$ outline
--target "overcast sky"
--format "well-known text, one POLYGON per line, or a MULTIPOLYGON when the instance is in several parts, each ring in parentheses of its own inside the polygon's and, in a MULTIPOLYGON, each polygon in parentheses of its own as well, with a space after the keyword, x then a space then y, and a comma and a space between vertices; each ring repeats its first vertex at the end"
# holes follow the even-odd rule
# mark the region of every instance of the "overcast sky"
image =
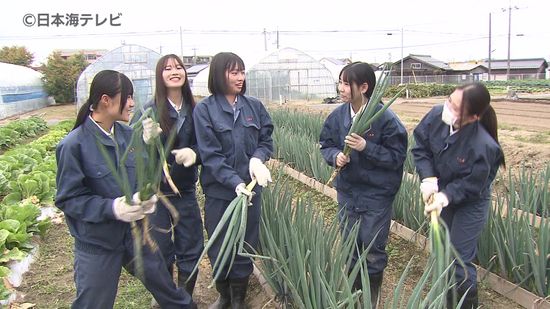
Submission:
POLYGON ((512 6, 511 58, 544 58, 550 61, 550 0, 466 0, 456 1, 434 0, 386 0, 379 1, 357 0, 312 1, 292 0, 232 0, 166 1, 162 0, 143 2, 134 0, 110 1, 101 0, 91 1, 55 0, 49 1, 12 1, 9 8, 4 4, 0 14, 0 47, 16 45, 24 46, 35 55, 35 63, 45 62, 48 55, 55 49, 114 49, 124 43, 142 45, 163 54, 172 53, 188 55, 212 55, 221 51, 232 51, 242 56, 249 66, 277 48, 277 29, 279 33, 279 46, 297 48, 318 59, 324 57, 349 58, 370 62, 396 61, 400 59, 402 45, 404 57, 410 54, 425 54, 446 62, 487 59, 489 52, 489 12, 492 17, 492 59, 507 59, 508 7, 512 6), (79 26, 52 25, 53 15, 72 14, 80 14, 79 26), (84 27, 82 16, 91 18, 84 27), (105 20, 103 25, 95 25, 105 20))

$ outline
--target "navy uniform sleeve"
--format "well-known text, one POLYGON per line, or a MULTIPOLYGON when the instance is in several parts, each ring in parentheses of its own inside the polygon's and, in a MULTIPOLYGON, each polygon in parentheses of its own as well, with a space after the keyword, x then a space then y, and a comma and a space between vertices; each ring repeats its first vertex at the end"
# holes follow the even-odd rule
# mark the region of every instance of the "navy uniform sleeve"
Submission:
POLYGON ((487 187, 487 181, 488 183, 491 169, 491 163, 488 157, 480 154, 474 161, 471 167, 470 173, 465 177, 455 179, 439 191, 445 193, 450 203, 454 204, 458 204, 467 199, 480 197, 481 191, 487 187))
POLYGON ((331 166, 336 166, 336 158, 338 153, 342 152, 342 149, 338 148, 337 134, 336 130, 335 119, 335 115, 331 114, 326 120, 321 131, 319 141, 320 150, 321 154, 326 162, 331 166))
POLYGON ((82 167, 83 160, 77 145, 60 143, 56 150, 57 167, 56 181, 57 189, 55 205, 68 216, 83 221, 93 223, 97 223, 116 219, 112 209, 113 199, 95 195, 91 191, 85 184, 85 176, 82 167))
POLYGON ((273 144, 272 135, 274 128, 271 118, 267 111, 261 102, 259 102, 260 123, 261 127, 260 129, 259 136, 258 146, 254 152, 252 156, 259 159, 263 162, 267 162, 272 155, 273 151, 273 144))
POLYGON ((375 165, 385 169, 394 170, 401 168, 406 158, 408 141, 406 129, 404 127, 396 117, 391 112, 391 117, 384 125, 382 135, 382 143, 380 144, 375 143, 366 139, 366 147, 361 153, 370 161, 375 165))
MULTIPOLYGON (((189 148, 190 148, 195 152, 196 156, 195 166, 196 165, 200 165, 202 161, 201 158, 200 152, 199 152, 197 140, 196 135, 196 130, 194 124, 193 125, 190 140, 189 148)), ((195 122, 194 119, 193 122, 195 122)))
POLYGON ((429 135, 431 126, 430 125, 431 119, 434 117, 431 117, 431 113, 427 113, 414 130, 413 134, 415 141, 415 145, 412 150, 413 157, 417 172, 419 175, 420 179, 437 176, 436 174, 433 162, 433 156, 430 145, 429 135))
POLYGON ((213 129, 213 124, 207 109, 207 103, 205 102, 197 105, 194 110, 193 114, 198 150, 201 157, 203 167, 209 168, 217 181, 225 186, 233 189, 239 184, 244 182, 238 175, 238 174, 226 161, 226 159, 222 152, 222 147, 213 129))

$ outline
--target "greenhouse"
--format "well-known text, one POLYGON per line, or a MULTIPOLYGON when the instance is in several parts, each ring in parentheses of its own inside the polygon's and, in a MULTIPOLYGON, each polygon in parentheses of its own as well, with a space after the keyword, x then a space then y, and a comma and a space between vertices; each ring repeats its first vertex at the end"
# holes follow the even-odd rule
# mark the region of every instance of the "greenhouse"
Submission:
POLYGON ((27 67, 0 62, 0 119, 2 119, 44 107, 48 105, 48 97, 43 87, 42 74, 32 69, 27 67))
POLYGON ((161 55, 153 50, 137 45, 124 45, 110 51, 85 69, 80 76, 77 83, 77 110, 86 100, 89 92, 89 88, 95 74, 103 70, 109 69, 121 72, 128 76, 132 80, 134 87, 134 99, 136 103, 136 107, 146 103, 151 100, 154 94, 155 80, 155 70, 156 64, 161 55))
POLYGON ((266 102, 282 102, 302 100, 308 101, 315 100, 321 101, 324 98, 336 96, 336 83, 330 71, 318 61, 305 53, 293 48, 283 48, 271 54, 252 67, 247 72, 247 94, 258 98, 266 102))

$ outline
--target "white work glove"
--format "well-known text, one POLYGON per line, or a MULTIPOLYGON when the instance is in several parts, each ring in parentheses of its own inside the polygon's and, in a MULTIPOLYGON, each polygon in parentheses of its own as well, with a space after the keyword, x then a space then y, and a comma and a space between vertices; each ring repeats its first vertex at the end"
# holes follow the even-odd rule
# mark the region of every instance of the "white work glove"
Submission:
POLYGON ((361 136, 355 133, 353 133, 350 135, 345 136, 345 143, 352 149, 358 151, 363 151, 366 147, 366 140, 361 136))
POLYGON ((240 183, 235 189, 235 191, 238 196, 242 194, 243 195, 248 196, 246 197, 251 197, 252 193, 251 191, 247 190, 245 183, 240 183))
POLYGON ((428 177, 423 179, 420 185, 420 189, 422 194, 422 196, 424 203, 427 203, 429 198, 432 194, 436 193, 439 191, 438 184, 438 178, 436 177, 428 177))
POLYGON ((197 155, 196 154, 191 148, 183 148, 179 149, 175 149, 170 152, 175 156, 175 160, 177 164, 183 165, 185 167, 189 167, 195 163, 197 155))
POLYGON ((137 205, 140 205, 145 215, 154 213, 156 209, 156 204, 158 200, 158 198, 156 194, 152 195, 148 200, 142 201, 141 201, 139 197, 140 193, 136 192, 133 196, 133 203, 137 205))
POLYGON ((162 130, 157 122, 154 122, 151 118, 147 118, 143 120, 142 119, 143 133, 143 139, 146 144, 150 144, 162 131, 162 130))
POLYGON ((433 211, 437 211, 437 215, 439 216, 441 212, 444 207, 448 206, 449 202, 449 201, 445 193, 441 192, 438 192, 434 194, 432 203, 426 204, 425 203, 424 214, 426 215, 430 214, 433 211))
POLYGON ((112 204, 112 208, 115 218, 118 220, 126 222, 132 222, 137 221, 143 219, 145 215, 143 209, 140 204, 134 205, 129 205, 126 201, 126 197, 122 196, 115 199, 112 204))
POLYGON ((259 185, 263 187, 267 186, 268 182, 272 182, 271 175, 269 169, 264 165, 260 159, 254 157, 250 159, 249 166, 249 172, 252 179, 256 179, 258 184, 259 185))
POLYGON ((346 165, 346 164, 350 162, 350 157, 343 154, 343 152, 339 152, 337 155, 336 160, 336 167, 342 167, 346 165))

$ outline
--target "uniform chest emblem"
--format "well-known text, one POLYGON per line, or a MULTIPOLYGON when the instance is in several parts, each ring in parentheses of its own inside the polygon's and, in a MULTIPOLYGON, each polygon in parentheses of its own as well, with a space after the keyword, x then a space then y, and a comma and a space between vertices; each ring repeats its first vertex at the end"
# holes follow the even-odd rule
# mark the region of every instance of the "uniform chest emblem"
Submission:
POLYGON ((367 138, 372 139, 375 137, 375 133, 373 132, 368 132, 367 134, 367 138))
POLYGON ((247 116, 246 119, 247 122, 249 122, 253 121, 253 117, 251 116, 247 116))
POLYGON ((461 157, 457 157, 457 162, 462 165, 463 164, 465 163, 465 158, 461 157))

